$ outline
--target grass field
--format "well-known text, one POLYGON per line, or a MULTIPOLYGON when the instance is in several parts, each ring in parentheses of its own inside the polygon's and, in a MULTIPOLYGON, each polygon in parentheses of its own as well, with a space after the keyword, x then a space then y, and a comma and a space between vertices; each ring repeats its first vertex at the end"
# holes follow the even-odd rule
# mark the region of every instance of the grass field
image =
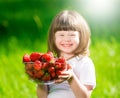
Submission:
POLYGON ((97 86, 93 93, 93 98, 119 98, 120 94, 119 92, 120 88, 120 85, 119 80, 120 74, 119 70, 120 68, 120 64, 119 60, 120 56, 119 57, 120 52, 119 50, 120 46, 118 42, 116 42, 113 38, 113 41, 111 43, 106 41, 95 42, 97 43, 95 45, 91 47, 91 56, 93 59, 95 64, 96 70, 97 86))
MULTIPOLYGON (((35 41, 35 43, 32 48, 28 48, 31 46, 26 47, 23 41, 23 44, 19 44, 19 42, 13 37, 6 43, 1 43, 0 48, 1 51, 0 60, 0 98, 37 98, 36 95, 36 84, 29 80, 24 71, 24 65, 22 62, 22 57, 24 53, 30 53, 34 51, 46 52, 46 43, 41 44, 41 42, 37 41, 35 41)), ((119 98, 120 94, 119 89, 120 91, 120 84, 119 80, 120 76, 120 70, 119 72, 120 66, 120 61, 119 63, 120 54, 119 56, 120 52, 119 50, 120 46, 119 43, 114 39, 113 38, 112 42, 102 41, 97 41, 93 44, 92 44, 90 49, 91 51, 91 57, 93 60, 95 64, 96 71, 97 85, 93 93, 91 98, 119 98)))

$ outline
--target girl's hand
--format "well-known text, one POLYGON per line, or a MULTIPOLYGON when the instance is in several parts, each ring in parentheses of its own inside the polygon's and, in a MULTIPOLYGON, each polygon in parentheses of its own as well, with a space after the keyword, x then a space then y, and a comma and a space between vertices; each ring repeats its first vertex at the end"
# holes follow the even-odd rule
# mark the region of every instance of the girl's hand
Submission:
POLYGON ((70 81, 68 80, 72 77, 73 73, 73 71, 74 70, 70 69, 66 71, 62 71, 60 75, 59 75, 57 80, 55 80, 55 83, 60 83, 66 80, 70 81))

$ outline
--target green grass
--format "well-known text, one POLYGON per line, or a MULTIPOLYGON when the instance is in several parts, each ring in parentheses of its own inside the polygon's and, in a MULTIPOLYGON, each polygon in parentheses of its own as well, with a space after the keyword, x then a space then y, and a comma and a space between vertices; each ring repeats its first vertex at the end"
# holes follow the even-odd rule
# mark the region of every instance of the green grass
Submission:
MULTIPOLYGON (((25 73, 24 69, 24 65, 22 62, 22 57, 24 53, 30 53, 34 51, 46 52, 46 43, 43 43, 43 44, 39 41, 35 41, 33 45, 28 44, 28 46, 25 45, 24 42, 19 43, 17 39, 13 37, 10 40, 9 38, 9 42, 3 43, 1 43, 0 47, 1 51, 0 60, 0 98, 37 98, 36 95, 36 84, 28 79, 28 78, 25 73)), ((97 41, 93 44, 92 44, 90 49, 91 51, 91 57, 93 60, 95 65, 96 71, 97 86, 96 87, 94 91, 93 90, 92 98, 119 98, 120 94, 119 89, 120 91, 120 82, 119 84, 120 73, 119 68, 120 70, 120 64, 119 60, 120 56, 120 52, 119 51, 120 47, 119 43, 114 40, 110 42, 105 41, 101 41, 95 40, 97 41)), ((29 39, 28 42, 30 42, 29 39)))
POLYGON ((120 70, 120 61, 119 63, 120 54, 119 56, 120 52, 119 50, 120 46, 118 42, 116 42, 113 38, 112 42, 102 41, 96 42, 94 46, 91 47, 91 52, 92 52, 91 56, 94 61, 96 70, 97 85, 95 91, 94 89, 93 96, 91 97, 96 98, 119 98, 120 94, 119 89, 120 91, 120 82, 119 84, 120 73, 119 68, 120 70))
POLYGON ((22 58, 25 53, 31 53, 33 51, 39 51, 46 52, 46 46, 45 41, 43 45, 41 42, 40 42, 36 40, 34 44, 35 45, 30 44, 26 45, 25 43, 33 43, 29 40, 26 41, 28 42, 21 42, 23 43, 18 42, 18 41, 15 37, 11 37, 8 42, 2 43, 1 43, 0 47, 1 51, 0 60, 0 98, 32 98, 36 98, 36 84, 29 80, 25 73, 24 66, 24 64, 22 62, 22 58))

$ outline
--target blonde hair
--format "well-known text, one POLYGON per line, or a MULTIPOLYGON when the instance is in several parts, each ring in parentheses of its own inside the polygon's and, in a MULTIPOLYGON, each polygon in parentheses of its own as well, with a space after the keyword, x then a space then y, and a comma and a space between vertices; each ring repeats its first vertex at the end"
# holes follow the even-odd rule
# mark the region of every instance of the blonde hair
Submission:
POLYGON ((84 18, 78 13, 78 12, 74 11, 65 10, 63 11, 56 15, 56 16, 53 20, 50 27, 48 35, 48 51, 51 51, 58 56, 60 56, 60 52, 57 48, 55 44, 55 33, 58 31, 78 31, 80 36, 79 39, 80 40, 78 48, 74 51, 74 55, 87 55, 89 54, 89 50, 90 36, 90 30, 88 25, 84 18))

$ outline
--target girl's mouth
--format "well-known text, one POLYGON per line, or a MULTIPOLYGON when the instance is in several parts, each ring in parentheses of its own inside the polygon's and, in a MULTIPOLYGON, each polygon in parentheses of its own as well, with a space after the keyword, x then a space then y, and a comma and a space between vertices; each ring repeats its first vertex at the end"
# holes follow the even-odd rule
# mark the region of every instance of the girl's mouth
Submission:
POLYGON ((72 46, 72 44, 61 44, 63 47, 68 48, 72 46))

